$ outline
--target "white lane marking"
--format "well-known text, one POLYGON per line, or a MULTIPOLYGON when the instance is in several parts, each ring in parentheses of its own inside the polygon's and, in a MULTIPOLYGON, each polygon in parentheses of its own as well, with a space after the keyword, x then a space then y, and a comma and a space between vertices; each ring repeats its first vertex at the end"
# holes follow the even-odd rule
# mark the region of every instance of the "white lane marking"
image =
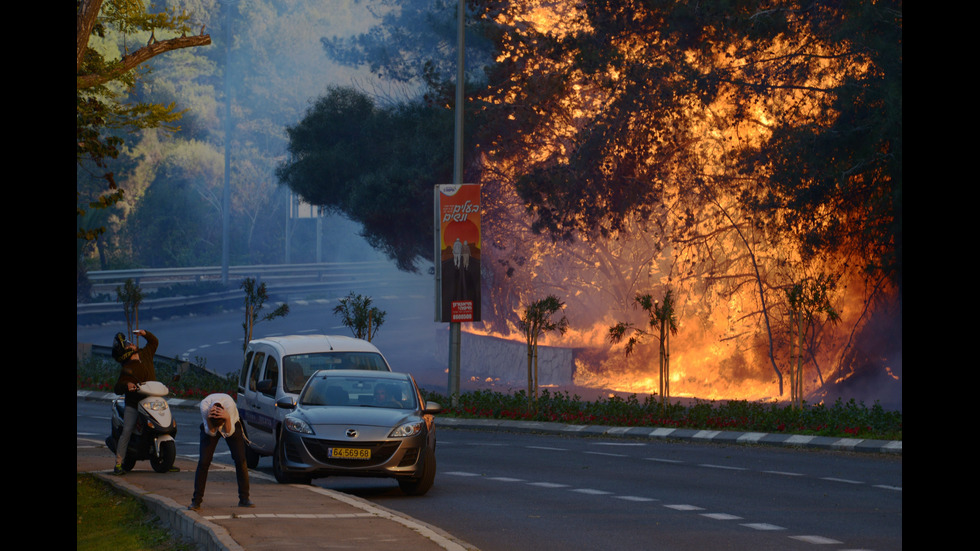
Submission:
POLYGON ((539 446, 525 446, 529 449, 533 449, 551 451, 568 451, 568 449, 562 448, 553 447, 539 446))
POLYGON ((717 520, 742 520, 743 518, 738 516, 724 513, 702 513, 702 517, 703 516, 717 520))
POLYGON ((663 506, 671 509, 681 511, 696 511, 705 510, 702 508, 697 506, 685 504, 666 504, 663 506))
POLYGON ((629 457, 624 454, 619 454, 606 452, 588 451, 584 451, 585 454, 605 456, 608 457, 629 457))
POLYGON ((821 536, 811 535, 804 535, 800 536, 788 536, 793 539, 813 544, 823 544, 838 545, 843 543, 843 542, 821 536))
POLYGON ((638 496, 618 495, 617 496, 613 496, 614 498, 628 501, 637 502, 660 501, 654 498, 642 497, 638 496))
POLYGON ((709 468, 720 469, 731 470, 744 471, 748 469, 738 467, 721 465, 709 464, 699 464, 699 466, 709 468))
POLYGON ((852 484, 863 484, 863 482, 854 480, 844 479, 832 477, 822 477, 819 479, 827 481, 847 483, 852 484))
POLYGON ((590 495, 607 495, 611 494, 611 492, 600 490, 585 488, 581 488, 577 489, 572 489, 571 491, 585 494, 590 495))
POLYGON ((679 460, 675 460, 649 457, 651 458, 644 458, 644 460, 659 462, 668 463, 678 464, 683 463, 683 462, 679 460))
POLYGON ((549 488, 565 488, 570 486, 563 484, 545 482, 530 482, 529 485, 540 487, 549 488))
POLYGON ((785 530, 785 528, 779 526, 766 523, 743 523, 742 526, 759 530, 773 531, 780 530, 785 530))

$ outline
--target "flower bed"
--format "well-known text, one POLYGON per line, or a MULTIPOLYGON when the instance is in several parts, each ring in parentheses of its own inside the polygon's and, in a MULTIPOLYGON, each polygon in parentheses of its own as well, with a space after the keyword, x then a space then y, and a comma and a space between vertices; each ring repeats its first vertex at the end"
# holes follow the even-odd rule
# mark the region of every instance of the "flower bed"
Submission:
POLYGON ((589 402, 565 392, 553 393, 544 388, 533 411, 528 411, 526 394, 523 390, 512 394, 481 390, 462 393, 457 407, 448 407, 449 399, 436 393, 427 393, 427 399, 441 403, 446 408, 442 415, 466 418, 488 418, 599 425, 657 427, 780 433, 890 440, 902 440, 902 412, 886 411, 877 403, 870 407, 852 400, 847 402, 839 400, 833 404, 805 404, 801 409, 773 402, 749 402, 744 400, 716 401, 693 400, 689 405, 674 402, 665 413, 656 397, 648 396, 641 402, 635 394, 624 399, 616 396, 589 402))

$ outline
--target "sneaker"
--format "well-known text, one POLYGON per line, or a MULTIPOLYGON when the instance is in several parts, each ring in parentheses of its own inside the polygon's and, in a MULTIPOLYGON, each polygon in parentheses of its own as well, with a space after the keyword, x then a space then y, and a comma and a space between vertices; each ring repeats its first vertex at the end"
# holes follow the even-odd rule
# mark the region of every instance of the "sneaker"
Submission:
POLYGON ((244 499, 246 500, 240 500, 238 506, 243 507, 250 508, 255 507, 255 503, 248 499, 244 499))
POLYGON ((187 507, 190 510, 196 511, 200 510, 201 504, 201 502, 199 501, 192 500, 191 504, 187 507))
POLYGON ((126 470, 124 469, 123 468, 121 464, 116 464, 113 469, 113 474, 116 475, 122 475, 126 474, 126 470))

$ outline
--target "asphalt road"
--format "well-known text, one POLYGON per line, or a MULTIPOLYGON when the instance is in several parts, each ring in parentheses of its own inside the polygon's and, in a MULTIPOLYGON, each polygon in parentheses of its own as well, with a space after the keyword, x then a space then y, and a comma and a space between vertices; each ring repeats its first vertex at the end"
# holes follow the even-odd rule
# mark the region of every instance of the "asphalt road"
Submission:
MULTIPOLYGON (((898 550, 902 548, 902 456, 743 446, 521 434, 445 429, 439 431, 437 479, 432 490, 422 498, 405 497, 394 482, 386 479, 330 478, 314 480, 316 485, 353 494, 439 527, 485 551, 521 549, 549 550, 612 549, 700 550, 705 549, 764 550, 809 550, 822 543, 834 549, 898 550)), ((108 402, 77 400, 77 429, 79 436, 102 438, 108 432, 108 402)), ((178 454, 194 458, 197 454, 196 427, 200 422, 194 410, 176 409, 178 454)), ((214 461, 230 463, 228 451, 220 447, 214 461)), ((271 474, 271 459, 262 458, 258 470, 271 474)))

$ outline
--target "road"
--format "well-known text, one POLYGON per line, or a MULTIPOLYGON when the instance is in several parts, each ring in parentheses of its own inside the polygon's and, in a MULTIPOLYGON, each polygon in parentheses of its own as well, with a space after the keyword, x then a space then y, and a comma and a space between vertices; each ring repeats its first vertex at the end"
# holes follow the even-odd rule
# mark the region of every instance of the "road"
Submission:
MULTIPOLYGON (((817 543, 836 549, 898 550, 902 548, 902 457, 761 447, 577 437, 567 437, 446 429, 439 431, 438 470, 435 486, 425 497, 413 498, 402 495, 395 482, 384 479, 332 478, 314 480, 316 485, 357 495, 441 528, 485 551, 521 549, 549 550, 614 549, 699 550, 703 549, 766 550, 812 550, 817 543)), ((77 431, 80 436, 103 439, 109 427, 107 402, 77 400, 77 431)), ((197 453, 196 428, 201 421, 193 410, 176 409, 178 454, 195 458, 197 453)), ((228 451, 219 447, 215 462, 230 463, 228 451)), ((271 475, 271 460, 263 457, 257 469, 271 475)))

